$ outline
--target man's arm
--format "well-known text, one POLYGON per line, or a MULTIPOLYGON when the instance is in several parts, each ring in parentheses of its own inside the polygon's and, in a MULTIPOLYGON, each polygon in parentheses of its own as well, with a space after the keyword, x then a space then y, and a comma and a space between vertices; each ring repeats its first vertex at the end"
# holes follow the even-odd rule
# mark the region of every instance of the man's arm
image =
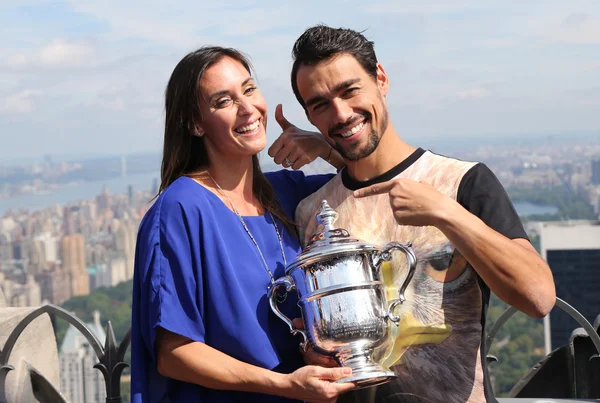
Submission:
POLYGON ((436 220, 435 226, 441 230, 473 267, 488 286, 501 300, 533 317, 543 317, 547 315, 555 304, 555 288, 552 273, 547 265, 527 239, 509 239, 489 227, 481 220, 449 197, 444 203, 443 211, 436 220))
POLYGON ((388 182, 377 184, 355 191, 355 197, 364 197, 375 194, 388 193, 394 217, 400 225, 426 226, 431 225, 440 229, 473 267, 494 293, 505 302, 533 317, 545 317, 555 304, 556 295, 552 274, 548 266, 526 239, 510 239, 491 228, 453 199, 441 193, 431 185, 406 179, 397 179, 388 182))

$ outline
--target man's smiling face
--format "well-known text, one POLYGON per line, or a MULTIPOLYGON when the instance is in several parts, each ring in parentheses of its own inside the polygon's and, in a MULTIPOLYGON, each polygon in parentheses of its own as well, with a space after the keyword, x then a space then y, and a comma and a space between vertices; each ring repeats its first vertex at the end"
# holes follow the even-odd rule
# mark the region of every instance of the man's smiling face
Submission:
POLYGON ((381 65, 377 64, 377 79, 370 76, 353 56, 343 53, 315 65, 301 65, 296 76, 299 92, 304 102, 307 115, 310 121, 325 137, 330 144, 339 151, 346 160, 356 161, 368 156, 375 150, 389 123, 387 106, 384 99, 389 85, 387 77, 381 65))

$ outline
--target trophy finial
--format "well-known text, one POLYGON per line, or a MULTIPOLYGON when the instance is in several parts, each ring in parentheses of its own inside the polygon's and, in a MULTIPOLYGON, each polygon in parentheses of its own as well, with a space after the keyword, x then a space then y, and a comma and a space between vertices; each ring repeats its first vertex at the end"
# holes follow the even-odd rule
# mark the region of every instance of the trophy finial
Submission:
POLYGON ((333 209, 329 205, 326 200, 322 200, 321 205, 321 211, 317 214, 316 218, 319 223, 324 226, 326 231, 334 229, 333 225, 338 217, 338 213, 333 209))

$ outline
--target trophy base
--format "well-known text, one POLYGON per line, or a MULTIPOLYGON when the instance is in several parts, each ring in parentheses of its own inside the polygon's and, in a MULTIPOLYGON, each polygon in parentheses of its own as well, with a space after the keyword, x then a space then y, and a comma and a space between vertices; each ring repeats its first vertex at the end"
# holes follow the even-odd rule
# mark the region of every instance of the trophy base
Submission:
POLYGON ((355 369, 353 367, 353 372, 351 376, 337 380, 336 383, 353 383, 356 385, 356 389, 359 389, 376 386, 387 382, 397 377, 397 375, 392 371, 387 370, 383 367, 376 364, 369 365, 371 366, 355 369))

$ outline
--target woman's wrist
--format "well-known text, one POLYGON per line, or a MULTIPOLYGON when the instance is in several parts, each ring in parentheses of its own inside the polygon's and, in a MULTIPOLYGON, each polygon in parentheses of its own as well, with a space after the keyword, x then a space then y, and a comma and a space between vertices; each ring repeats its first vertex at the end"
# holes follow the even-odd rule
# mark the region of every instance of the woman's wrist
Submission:
POLYGON ((293 394, 293 383, 291 378, 291 374, 283 374, 276 372, 272 372, 273 376, 271 380, 272 382, 272 389, 271 389, 263 393, 269 394, 273 394, 284 397, 291 398, 293 394))

